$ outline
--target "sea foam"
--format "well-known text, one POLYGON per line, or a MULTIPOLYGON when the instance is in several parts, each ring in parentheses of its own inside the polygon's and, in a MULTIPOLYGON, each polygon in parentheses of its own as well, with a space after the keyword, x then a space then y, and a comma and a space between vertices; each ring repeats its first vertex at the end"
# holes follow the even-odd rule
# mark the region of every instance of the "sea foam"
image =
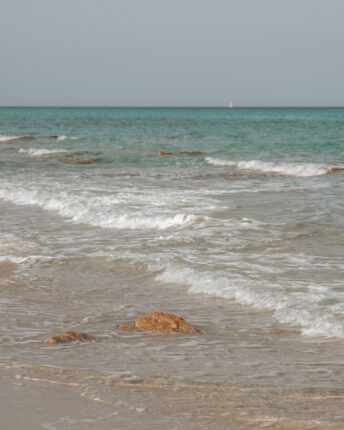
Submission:
POLYGON ((163 272, 156 276, 156 280, 160 282, 177 284, 186 286, 189 293, 193 293, 234 300, 244 305, 263 310, 273 311, 275 317, 279 322, 299 326, 303 335, 308 336, 321 336, 337 338, 344 338, 344 322, 340 317, 344 309, 332 311, 318 303, 324 298, 331 295, 329 288, 325 288, 326 293, 320 296, 318 292, 312 294, 308 291, 302 292, 306 285, 297 292, 294 285, 276 285, 270 288, 264 282, 240 276, 236 274, 205 272, 200 272, 193 269, 168 265, 163 272))
POLYGON ((306 177, 319 176, 325 175, 340 170, 344 170, 344 164, 336 165, 331 165, 312 163, 276 163, 257 160, 241 161, 233 161, 207 157, 205 160, 210 164, 217 166, 229 167, 233 167, 244 170, 250 170, 284 176, 306 177))
POLYGON ((69 140, 77 140, 78 138, 79 137, 71 136, 64 135, 60 135, 56 137, 57 141, 63 141, 68 139, 69 140))
POLYGON ((32 137, 31 135, 14 136, 4 135, 0 135, 0 143, 4 143, 14 141, 25 139, 32 137))
POLYGON ((115 197, 99 196, 79 196, 62 191, 51 194, 50 190, 36 189, 15 189, 6 187, 0 190, 0 198, 21 205, 34 205, 44 209, 57 211, 62 216, 70 220, 75 223, 84 223, 96 227, 119 229, 139 230, 144 229, 163 230, 174 228, 184 227, 193 223, 197 220, 196 215, 184 213, 169 214, 165 213, 157 215, 156 212, 136 211, 131 214, 119 212, 118 206, 121 206, 121 200, 115 197))
POLYGON ((30 156, 32 157, 36 157, 58 153, 66 153, 70 152, 70 151, 63 149, 47 149, 41 148, 43 149, 31 148, 28 149, 20 148, 18 152, 22 153, 26 153, 30 156))

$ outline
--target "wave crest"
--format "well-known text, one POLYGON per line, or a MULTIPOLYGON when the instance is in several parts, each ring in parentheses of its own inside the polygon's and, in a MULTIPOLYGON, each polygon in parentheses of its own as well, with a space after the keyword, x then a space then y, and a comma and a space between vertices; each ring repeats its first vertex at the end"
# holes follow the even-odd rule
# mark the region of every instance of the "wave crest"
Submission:
POLYGON ((148 214, 143 211, 136 215, 132 215, 124 213, 119 213, 116 206, 119 202, 116 198, 100 197, 87 197, 72 195, 68 195, 64 192, 56 196, 52 196, 49 192, 40 190, 11 189, 0 189, 0 198, 21 205, 33 205, 38 206, 46 210, 52 210, 56 211, 63 217, 68 219, 77 224, 83 223, 96 227, 129 230, 165 230, 173 228, 185 227, 197 221, 198 217, 192 214, 179 213, 172 215, 164 215, 148 214))
POLYGON ((31 148, 28 149, 20 148, 18 152, 22 153, 26 153, 30 156, 32 157, 36 157, 53 154, 58 153, 69 153, 70 151, 63 149, 47 149, 41 148, 43 149, 31 148))
POLYGON ((274 290, 264 289, 264 285, 257 280, 253 281, 233 274, 229 276, 224 273, 199 272, 190 268, 185 268, 171 265, 166 267, 164 271, 156 276, 156 280, 161 282, 187 286, 189 293, 200 294, 232 300, 259 310, 273 311, 275 318, 281 323, 286 323, 300 327, 303 335, 308 336, 323 336, 331 338, 344 338, 344 323, 342 318, 337 316, 342 312, 328 309, 324 310, 318 303, 316 298, 300 291, 286 291, 280 288, 274 290))
POLYGON ((320 176, 342 170, 344 170, 344 164, 336 165, 332 165, 313 163, 278 163, 255 160, 244 161, 246 160, 236 161, 226 160, 207 157, 205 160, 210 164, 217 166, 232 167, 244 170, 252 170, 268 174, 285 176, 304 177, 320 176))
POLYGON ((0 135, 0 143, 6 143, 8 142, 20 140, 30 138, 33 136, 27 134, 25 135, 18 136, 0 135))

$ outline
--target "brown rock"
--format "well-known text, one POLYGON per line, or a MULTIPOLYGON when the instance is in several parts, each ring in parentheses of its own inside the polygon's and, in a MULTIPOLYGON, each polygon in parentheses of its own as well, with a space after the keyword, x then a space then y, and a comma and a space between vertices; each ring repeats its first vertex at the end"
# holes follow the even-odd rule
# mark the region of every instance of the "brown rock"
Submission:
POLYGON ((73 341, 79 340, 80 341, 87 341, 98 340, 96 337, 85 334, 86 333, 72 331, 68 331, 63 333, 58 336, 50 337, 46 339, 45 340, 46 343, 54 344, 61 343, 69 343, 73 341))
POLYGON ((135 323, 133 324, 125 324, 118 326, 118 328, 126 330, 131 330, 135 329, 135 323))
POLYGON ((338 167, 336 166, 334 166, 330 168, 326 171, 329 173, 335 173, 339 171, 343 171, 344 169, 344 168, 338 166, 338 167))
POLYGON ((186 321, 182 318, 172 314, 157 312, 152 312, 152 313, 144 315, 136 319, 133 325, 123 325, 118 328, 125 329, 131 329, 136 328, 141 330, 148 331, 166 333, 184 333, 188 334, 195 333, 200 333, 200 331, 192 326, 186 321))
POLYGON ((61 159, 60 162, 72 164, 78 164, 87 165, 92 164, 94 163, 90 160, 82 159, 61 159))
POLYGON ((175 153, 171 152, 167 152, 160 150, 158 153, 159 156, 168 155, 172 155, 175 153))
POLYGON ((159 151, 158 152, 158 156, 171 155, 182 155, 199 156, 203 156, 207 155, 206 153, 198 151, 191 151, 173 152, 166 152, 161 150, 159 151))

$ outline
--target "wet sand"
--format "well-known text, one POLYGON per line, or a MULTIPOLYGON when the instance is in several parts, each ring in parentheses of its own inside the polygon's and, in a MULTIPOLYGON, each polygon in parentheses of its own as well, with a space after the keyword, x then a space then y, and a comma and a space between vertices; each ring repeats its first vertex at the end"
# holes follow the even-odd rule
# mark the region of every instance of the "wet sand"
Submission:
POLYGON ((309 430, 313 429, 330 430, 342 430, 343 416, 333 415, 343 404, 344 390, 319 389, 270 391, 257 387, 243 387, 227 384, 200 383, 159 378, 126 378, 80 371, 62 372, 58 369, 19 365, 14 369, 1 368, 0 413, 4 427, 12 430, 61 429, 96 429, 100 430, 133 429, 139 426, 143 429, 202 429, 231 430, 268 428, 272 430, 309 430))
MULTIPOLYGON (((263 315, 234 303, 230 305, 221 299, 215 300, 204 310, 207 299, 201 296, 191 296, 187 305, 172 285, 153 297, 149 290, 141 289, 139 302, 135 282, 132 287, 119 281, 113 301, 121 312, 103 313, 90 322, 80 323, 84 317, 71 311, 62 318, 61 327, 91 325, 93 334, 106 336, 99 342, 79 342, 58 346, 44 344, 45 333, 56 334, 51 324, 44 326, 31 338, 9 333, 1 338, 3 358, 0 364, 0 416, 5 429, 91 430, 164 429, 187 429, 242 430, 246 429, 295 430, 342 430, 344 395, 340 380, 342 369, 340 358, 342 349, 341 342, 305 340, 291 326, 272 324, 269 315, 263 315), (162 308, 163 303, 176 313, 178 309, 204 331, 203 335, 163 335, 136 331, 128 332, 117 329, 115 323, 125 322, 123 317, 137 315, 140 308, 162 308)), ((23 316, 8 310, 8 318, 22 319, 27 328, 33 318, 27 313, 32 303, 43 308, 52 303, 58 315, 60 302, 68 305, 59 297, 54 299, 54 290, 62 284, 69 267, 55 268, 50 299, 42 297, 38 281, 33 290, 16 263, 1 262, 0 267, 0 284, 4 295, 23 299, 23 316)), ((72 280, 76 303, 80 303, 80 295, 88 275, 90 285, 94 285, 91 274, 85 272, 78 289, 78 280, 72 280)), ((37 269, 47 287, 49 268, 42 267, 37 269)), ((92 300, 85 312, 97 304, 92 300)), ((42 324, 49 321, 44 316, 42 324)))
POLYGON ((0 389, 0 406, 1 426, 3 429, 20 430, 34 430, 43 429, 45 430, 83 428, 81 429, 99 429, 122 428, 113 422, 109 427, 103 426, 102 419, 104 423, 111 412, 109 407, 98 403, 94 403, 81 397, 76 389, 72 386, 66 387, 66 385, 32 380, 28 376, 20 377, 16 372, 0 369, 1 388, 0 389))

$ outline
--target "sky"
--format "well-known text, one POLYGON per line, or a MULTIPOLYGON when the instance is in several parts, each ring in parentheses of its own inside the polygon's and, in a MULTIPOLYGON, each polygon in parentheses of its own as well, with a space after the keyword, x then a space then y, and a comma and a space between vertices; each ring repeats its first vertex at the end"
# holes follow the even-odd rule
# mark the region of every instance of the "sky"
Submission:
POLYGON ((235 106, 344 106, 344 0, 0 0, 0 106, 228 106, 231 100, 235 106))

